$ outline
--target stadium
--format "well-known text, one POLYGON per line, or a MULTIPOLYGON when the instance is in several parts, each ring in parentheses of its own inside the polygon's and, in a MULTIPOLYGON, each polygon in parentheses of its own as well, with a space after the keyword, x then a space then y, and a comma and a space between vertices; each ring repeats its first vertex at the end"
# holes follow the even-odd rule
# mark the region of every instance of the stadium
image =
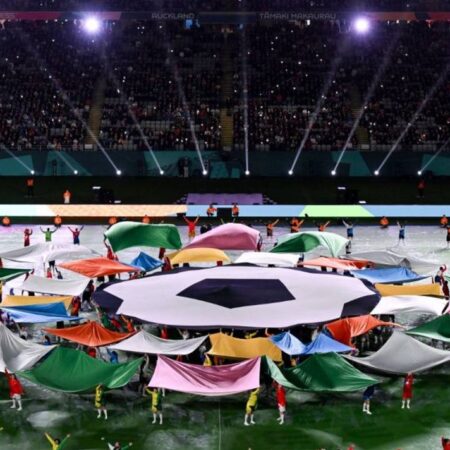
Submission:
POLYGON ((450 6, 449 0, 6 0, 0 3, 0 448, 7 450, 187 449, 197 450, 417 450, 450 449, 449 411, 450 343, 449 289, 450 241, 450 6))

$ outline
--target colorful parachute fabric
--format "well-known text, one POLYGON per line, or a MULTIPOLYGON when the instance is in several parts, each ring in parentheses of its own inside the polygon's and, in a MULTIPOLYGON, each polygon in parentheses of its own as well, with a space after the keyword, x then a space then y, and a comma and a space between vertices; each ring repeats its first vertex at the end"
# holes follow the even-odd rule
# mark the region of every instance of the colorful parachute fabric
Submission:
POLYGON ((165 255, 169 260, 172 266, 177 264, 180 265, 188 263, 188 264, 197 263, 205 263, 230 262, 229 257, 221 250, 213 248, 194 248, 186 248, 170 254, 165 255))
POLYGON ((268 358, 263 358, 263 364, 267 372, 276 382, 289 389, 300 390, 315 392, 348 392, 362 390, 370 386, 378 383, 379 381, 357 370, 340 356, 334 353, 328 353, 324 354, 316 354, 309 357, 302 363, 294 367, 286 369, 280 368, 272 361, 268 358))
POLYGON ((69 296, 27 296, 7 295, 3 300, 0 307, 19 307, 33 305, 38 305, 56 303, 64 303, 67 310, 72 302, 73 297, 69 296))
POLYGON ((131 261, 130 265, 140 268, 143 272, 149 272, 160 268, 163 264, 161 261, 141 251, 138 256, 131 261))
POLYGON ((324 267, 344 271, 363 269, 365 267, 369 264, 371 264, 367 261, 357 260, 348 260, 337 258, 320 257, 315 259, 307 260, 303 261, 302 265, 306 267, 324 267))
POLYGON ((92 279, 94 278, 119 274, 124 273, 137 272, 138 268, 123 264, 117 261, 112 260, 105 257, 98 257, 100 258, 95 258, 71 261, 64 263, 58 265, 59 267, 82 275, 92 279))
POLYGON ((188 339, 180 339, 176 340, 162 339, 142 330, 132 336, 114 345, 110 346, 111 349, 128 352, 149 354, 176 355, 187 355, 193 352, 206 340, 208 336, 204 336, 188 339))
POLYGON ((105 328, 97 322, 87 322, 87 323, 68 328, 60 329, 48 328, 44 328, 45 332, 76 343, 91 347, 96 347, 103 346, 115 343, 132 336, 135 333, 121 333, 109 330, 105 328))
POLYGON ((3 268, 0 268, 0 281, 3 282, 9 281, 14 279, 29 272, 29 270, 27 269, 4 268, 3 268))
POLYGON ((390 296, 382 297, 377 306, 373 309, 372 314, 376 315, 387 314, 412 313, 416 313, 431 314, 436 316, 444 313, 448 305, 448 301, 442 298, 423 296, 425 295, 400 295, 396 296, 390 296))
POLYGON ((281 351, 269 338, 263 338, 241 339, 230 336, 223 333, 210 334, 209 337, 212 347, 208 352, 211 355, 234 359, 249 359, 263 356, 267 356, 277 362, 282 360, 281 351))
POLYGON ((119 222, 107 230, 105 234, 114 252, 134 247, 153 247, 171 249, 178 249, 182 247, 181 239, 177 227, 171 224, 146 224, 135 222, 119 222))
POLYGON ((354 271, 350 271, 352 275, 357 278, 364 279, 372 283, 407 283, 421 280, 429 277, 425 276, 421 276, 409 269, 404 267, 399 267, 395 268, 373 269, 367 269, 354 271))
POLYGON ((65 321, 76 321, 81 319, 81 317, 74 317, 67 314, 66 308, 63 302, 58 303, 29 305, 17 307, 1 307, 2 310, 8 313, 11 318, 17 323, 45 323, 65 321))
POLYGON ((365 315, 363 316, 341 319, 327 324, 326 328, 332 337, 336 340, 346 345, 352 346, 352 338, 366 333, 374 328, 381 326, 398 326, 397 324, 390 322, 383 322, 370 315, 365 315))
POLYGON ((450 342, 450 315, 446 314, 431 321, 407 331, 407 334, 416 336, 420 336, 428 338, 442 341, 446 342, 450 342))
POLYGON ((118 364, 107 363, 89 356, 84 352, 63 347, 59 347, 52 352, 48 358, 44 360, 41 364, 31 370, 22 372, 18 374, 34 383, 42 385, 54 390, 74 393, 92 391, 97 385, 101 384, 110 389, 119 388, 127 384, 136 372, 142 361, 142 357, 131 362, 118 364))
POLYGON ((336 318, 370 313, 379 301, 379 294, 365 282, 354 278, 312 270, 288 268, 269 268, 252 266, 228 265, 220 267, 180 270, 162 273, 139 279, 111 284, 102 291, 103 296, 112 295, 110 301, 106 298, 101 300, 103 304, 121 304, 116 312, 149 322, 185 328, 200 327, 255 328, 284 328, 300 324, 327 322, 336 318))
POLYGON ((289 355, 299 355, 304 352, 305 346, 300 340, 289 332, 284 332, 277 335, 271 336, 270 340, 283 352, 289 355))
POLYGON ((232 364, 208 367, 197 365, 178 362, 163 356, 159 356, 157 362, 155 370, 149 385, 151 387, 163 388, 186 393, 209 396, 216 396, 231 395, 257 388, 260 386, 260 358, 251 359, 236 364, 232 364))
POLYGON ((346 356, 347 359, 354 363, 379 371, 394 374, 404 374, 424 371, 436 366, 450 361, 450 352, 434 348, 427 345, 402 332, 395 331, 387 342, 375 353, 367 357, 358 357, 346 356))
POLYGON ((334 233, 314 231, 309 231, 307 232, 303 232, 293 233, 282 236, 278 239, 277 245, 270 251, 274 253, 305 253, 310 251, 319 246, 327 248, 333 257, 337 257, 347 244, 348 240, 341 236, 334 233))
POLYGON ((268 252, 244 252, 235 260, 235 264, 252 264, 260 266, 288 267, 296 267, 299 259, 299 254, 280 254, 268 252))
POLYGON ((14 289, 18 290, 46 294, 68 296, 78 296, 83 292, 89 282, 89 278, 85 277, 71 280, 50 279, 48 278, 30 275, 21 286, 14 289))
POLYGON ((331 338, 324 333, 319 333, 315 339, 308 345, 305 348, 302 354, 305 355, 310 355, 320 353, 342 353, 349 352, 353 351, 353 348, 343 344, 331 338))
POLYGON ((401 285, 385 284, 375 284, 375 287, 383 297, 386 296, 442 296, 442 291, 439 283, 432 283, 430 284, 418 284, 414 285, 410 284, 401 285))
POLYGON ((258 231, 248 226, 241 224, 229 223, 218 226, 209 231, 194 238, 185 248, 213 248, 223 250, 257 250, 261 237, 258 231))
POLYGON ((30 368, 56 347, 42 345, 21 339, 20 337, 13 333, 4 325, 0 323, 0 372, 4 372, 5 368, 10 372, 15 372, 28 369, 30 368))

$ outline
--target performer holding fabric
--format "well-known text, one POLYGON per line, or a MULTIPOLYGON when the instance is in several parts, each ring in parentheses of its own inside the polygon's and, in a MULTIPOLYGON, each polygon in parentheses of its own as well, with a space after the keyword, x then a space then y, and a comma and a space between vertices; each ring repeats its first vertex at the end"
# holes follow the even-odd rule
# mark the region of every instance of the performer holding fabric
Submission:
POLYGON ((412 397, 413 391, 413 387, 414 377, 412 373, 408 373, 405 378, 404 381, 402 399, 402 409, 406 408, 410 410, 410 402, 412 397))
POLYGON ((254 412, 256 409, 260 390, 261 389, 257 388, 250 392, 246 405, 246 412, 245 416, 244 423, 245 426, 249 426, 250 424, 254 425, 255 424, 254 417, 254 412))

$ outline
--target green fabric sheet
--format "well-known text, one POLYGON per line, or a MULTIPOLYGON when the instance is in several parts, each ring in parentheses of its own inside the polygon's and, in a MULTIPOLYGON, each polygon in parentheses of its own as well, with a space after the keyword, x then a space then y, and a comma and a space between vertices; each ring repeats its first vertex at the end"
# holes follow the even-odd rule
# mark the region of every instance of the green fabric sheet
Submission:
POLYGON ((4 268, 0 268, 0 280, 1 282, 5 282, 13 279, 25 274, 26 273, 30 271, 27 269, 4 268))
POLYGON ((119 222, 107 230, 105 234, 114 252, 134 247, 160 247, 168 249, 180 249, 182 246, 181 240, 177 226, 170 224, 146 224, 134 222, 119 222))
POLYGON ((280 368, 270 359, 266 357, 263 358, 263 365, 267 373, 277 382, 286 388, 297 390, 316 392, 346 392, 362 390, 372 385, 379 383, 379 381, 363 373, 355 368, 340 356, 334 353, 327 353, 325 354, 317 354, 310 356, 303 362, 295 367, 289 368, 280 368))
POLYGON ((447 313, 431 321, 419 326, 409 330, 406 333, 410 335, 421 336, 429 338, 446 342, 450 342, 450 317, 447 313))
POLYGON ((108 363, 91 357, 83 352, 69 348, 59 347, 52 352, 48 358, 44 360, 41 364, 31 370, 20 372, 19 376, 23 377, 33 382, 58 391, 71 392, 81 392, 92 391, 97 385, 101 384, 110 389, 119 388, 127 384, 132 377, 136 372, 143 358, 140 358, 128 363, 116 364, 108 363))
POLYGON ((332 256, 335 257, 343 250, 348 240, 341 236, 334 233, 314 231, 309 232, 303 232, 293 233, 280 237, 276 246, 272 249, 270 251, 274 253, 303 253, 308 252, 319 246, 327 248, 332 256))

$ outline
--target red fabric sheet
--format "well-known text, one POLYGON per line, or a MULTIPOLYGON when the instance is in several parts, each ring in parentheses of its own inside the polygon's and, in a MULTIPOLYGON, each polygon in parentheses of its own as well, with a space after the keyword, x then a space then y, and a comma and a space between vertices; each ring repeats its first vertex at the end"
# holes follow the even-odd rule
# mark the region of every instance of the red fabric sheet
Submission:
POLYGON ((304 261, 302 264, 306 267, 310 266, 315 267, 324 267, 331 268, 339 270, 355 270, 365 268, 368 264, 372 264, 368 261, 360 260, 345 260, 337 258, 320 257, 313 259, 304 261))
POLYGON ((95 258, 71 261, 60 264, 58 266, 63 268, 80 274, 90 278, 97 278, 95 277, 114 275, 120 273, 126 273, 135 272, 141 269, 139 269, 104 257, 98 257, 100 258, 95 258))

